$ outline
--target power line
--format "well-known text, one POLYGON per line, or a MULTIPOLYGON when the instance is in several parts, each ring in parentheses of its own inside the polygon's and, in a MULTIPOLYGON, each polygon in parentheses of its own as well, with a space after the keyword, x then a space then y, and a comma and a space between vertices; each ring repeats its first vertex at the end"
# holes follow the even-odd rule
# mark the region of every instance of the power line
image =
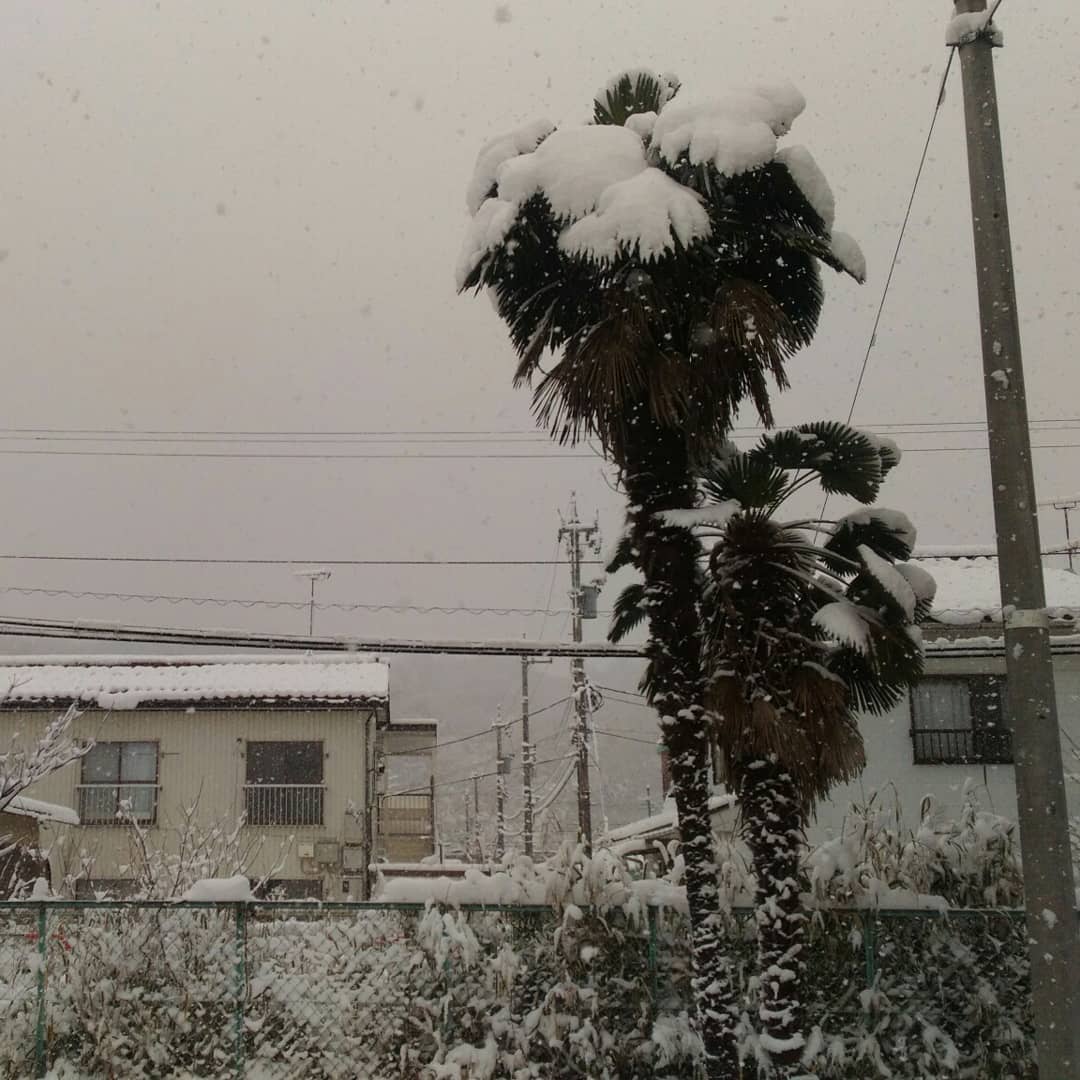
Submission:
POLYGON ((596 734, 648 745, 655 747, 659 745, 657 740, 652 740, 644 738, 601 729, 593 727, 592 731, 596 734))
MULTIPOLYGON (((84 438, 90 441, 132 441, 149 437, 149 441, 169 441, 190 439, 255 441, 270 440, 332 440, 385 438, 389 441, 410 441, 428 438, 441 442, 443 437, 470 439, 512 439, 550 443, 550 437, 536 429, 362 429, 318 431, 294 429, 274 430, 212 429, 162 429, 6 427, 0 429, 0 438, 29 441, 38 437, 63 440, 70 436, 84 438)), ((933 430, 959 426, 986 426, 985 419, 969 420, 881 421, 871 425, 876 428, 929 428, 933 430)), ((1029 420, 1032 425, 1080 423, 1080 417, 1049 417, 1029 420)), ((734 426, 731 432, 759 434, 768 430, 759 425, 734 426)))
POLYGON ((938 116, 945 98, 945 88, 956 50, 950 50, 946 66, 941 81, 924 144, 884 286, 863 360, 846 422, 850 425, 868 366, 870 355, 874 345, 906 230, 909 223, 918 186, 922 175, 938 116))
POLYGON ((51 456, 156 458, 188 459, 289 460, 305 460, 316 461, 339 460, 534 460, 556 461, 567 460, 594 460, 593 455, 569 452, 525 453, 371 453, 271 453, 143 450, 133 451, 102 449, 61 450, 57 449, 0 448, 0 455, 17 456, 51 456))
POLYGON ((548 437, 534 429, 356 429, 335 431, 212 429, 163 429, 91 428, 65 428, 8 427, 0 429, 0 434, 134 436, 172 436, 307 437, 423 436, 501 436, 530 435, 542 438, 547 442, 548 437))
MULTIPOLYGON (((402 461, 485 460, 495 461, 520 460, 550 461, 595 460, 595 455, 570 452, 524 453, 343 453, 277 453, 138 450, 134 451, 106 449, 95 450, 28 449, 0 447, 0 456, 27 456, 60 457, 204 460, 294 461, 369 460, 402 461)), ((985 446, 967 447, 934 446, 930 447, 900 447, 906 453, 933 453, 985 451, 985 446)), ((1034 444, 1031 449, 1054 449, 1077 448, 1080 443, 1034 444)), ((852 411, 858 395, 863 369, 852 405, 852 411)), ((912 432, 911 434, 947 434, 947 432, 912 432)), ((752 436, 735 435, 736 439, 748 439, 752 436)))
POLYGON ((643 699, 645 695, 637 691, 627 690, 611 687, 601 685, 597 685, 597 689, 616 694, 620 694, 643 699))
POLYGON ((118 624, 103 622, 49 620, 0 615, 0 636, 71 640, 115 641, 221 648, 267 649, 288 651, 390 654, 405 653, 436 655, 604 657, 641 658, 645 650, 638 646, 567 642, 532 642, 517 640, 439 640, 384 638, 356 636, 305 636, 252 632, 232 629, 208 630, 118 624))
POLYGON ((283 608, 294 610, 307 610, 312 607, 322 611, 336 610, 430 614, 448 614, 546 616, 566 614, 568 609, 477 607, 434 605, 425 606, 384 603, 380 604, 356 602, 318 602, 248 598, 194 596, 171 594, 135 593, 22 586, 0 586, 0 593, 82 599, 153 602, 188 603, 198 606, 204 605, 283 608))
MULTIPOLYGON (((422 786, 394 792, 387 793, 382 797, 388 797, 426 792, 433 788, 440 788, 465 783, 470 783, 475 779, 481 779, 493 776, 499 775, 499 769, 486 772, 473 774, 469 776, 422 786)), ((564 756, 535 762, 534 766, 544 765, 569 760, 564 756)), ((513 765, 512 770, 521 766, 513 765)))
MULTIPOLYGON (((489 727, 464 736, 453 739, 406 750, 385 752, 383 757, 406 756, 412 756, 430 750, 437 750, 487 735, 491 735, 494 729, 489 727)), ((527 714, 531 718, 558 706, 570 700, 568 695, 527 714)), ((521 722, 522 717, 518 716, 502 723, 504 729, 521 722)))
MULTIPOLYGON (((467 566, 535 566, 568 565, 567 560, 521 559, 517 560, 471 559, 309 559, 143 556, 91 555, 0 554, 0 559, 31 561, 130 563, 204 565, 335 566, 401 566, 424 567, 467 566)), ((585 565, 601 565, 601 560, 582 560, 585 565)))

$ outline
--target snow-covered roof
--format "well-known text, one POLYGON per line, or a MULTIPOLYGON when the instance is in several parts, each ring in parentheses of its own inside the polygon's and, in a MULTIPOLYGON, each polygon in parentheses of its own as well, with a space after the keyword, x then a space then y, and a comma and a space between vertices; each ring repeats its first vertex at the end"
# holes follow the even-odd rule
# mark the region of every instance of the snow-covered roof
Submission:
MULTIPOLYGON (((1002 621, 997 558, 964 557, 959 558, 922 558, 912 561, 936 579, 937 587, 932 614, 934 621, 951 626, 967 626, 1002 621)), ((1058 622, 1080 622, 1080 576, 1059 567, 1043 566, 1048 616, 1058 622)))
MULTIPOLYGON (((674 798, 667 797, 659 813, 610 830, 602 835, 598 842, 600 846, 616 846, 626 841, 636 841, 660 838, 671 832, 677 827, 678 815, 674 798)), ((737 801, 736 796, 728 793, 710 795, 709 802, 709 813, 716 814, 734 807, 737 801)))
POLYGON ((384 702, 389 696, 389 666, 370 657, 336 654, 311 654, 300 656, 211 656, 166 658, 122 657, 16 657, 0 665, 0 700, 7 705, 52 702, 78 702, 116 710, 133 709, 144 703, 192 704, 211 701, 308 702, 384 702))
POLYGON ((71 808, 26 797, 17 794, 3 808, 3 812, 21 816, 33 817, 39 820, 71 825, 79 825, 80 821, 77 813, 71 808))
POLYGON ((388 729, 391 730, 398 728, 438 728, 439 720, 431 718, 393 718, 388 725, 388 729))

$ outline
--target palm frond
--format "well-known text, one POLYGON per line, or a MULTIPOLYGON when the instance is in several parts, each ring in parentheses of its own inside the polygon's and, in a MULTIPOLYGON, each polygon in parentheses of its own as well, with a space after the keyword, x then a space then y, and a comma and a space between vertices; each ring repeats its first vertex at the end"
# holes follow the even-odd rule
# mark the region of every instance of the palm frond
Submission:
POLYGON ((912 529, 906 519, 900 520, 896 514, 881 516, 872 509, 848 515, 837 522, 832 534, 824 545, 824 550, 853 561, 859 561, 858 547, 865 545, 882 557, 897 561, 908 560, 912 551, 912 529))
POLYGON ((611 557, 604 569, 606 574, 613 574, 626 567, 634 564, 635 554, 635 543, 630 531, 625 531, 615 546, 611 557))
POLYGON ((620 641, 642 624, 647 617, 646 590, 644 583, 632 583, 625 588, 616 599, 608 634, 609 640, 616 643, 620 641))
POLYGON ((775 467, 764 457, 741 453, 713 462, 702 471, 701 486, 706 495, 718 503, 733 500, 748 508, 765 508, 782 495, 787 483, 787 476, 783 470, 775 467))
POLYGON ((610 81, 594 100, 594 123, 623 126, 631 115, 649 112, 659 113, 664 106, 677 92, 680 85, 677 79, 670 75, 663 76, 646 70, 627 71, 610 81))

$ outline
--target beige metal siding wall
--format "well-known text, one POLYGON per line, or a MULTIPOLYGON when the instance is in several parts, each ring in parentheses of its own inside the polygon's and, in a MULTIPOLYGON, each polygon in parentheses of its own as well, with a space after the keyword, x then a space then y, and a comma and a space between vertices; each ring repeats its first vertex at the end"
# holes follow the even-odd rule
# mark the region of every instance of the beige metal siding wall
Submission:
MULTIPOLYGON (((123 740, 156 741, 159 745, 159 802, 157 822, 149 832, 151 842, 167 852, 175 849, 182 808, 198 802, 198 819, 201 825, 235 824, 244 806, 245 745, 248 740, 321 740, 324 744, 324 826, 246 828, 245 835, 262 835, 261 849, 251 865, 252 875, 266 874, 281 859, 284 863, 273 875, 282 878, 313 877, 314 864, 302 865, 297 846, 319 840, 343 841, 348 827, 351 839, 360 839, 355 825, 345 823, 348 804, 364 807, 369 760, 366 736, 371 711, 367 709, 265 708, 168 709, 140 709, 107 713, 89 709, 74 722, 75 735, 102 741, 123 740)), ((130 862, 130 834, 122 827, 88 826, 73 830, 64 856, 67 871, 78 864, 80 850, 94 862, 93 875, 101 878, 127 877, 121 868, 130 862)), ((74 763, 29 789, 27 795, 78 809, 80 766, 74 763)), ((0 738, 20 730, 26 739, 43 730, 55 710, 0 711, 0 738)), ((325 897, 340 895, 340 873, 326 874, 325 897)))

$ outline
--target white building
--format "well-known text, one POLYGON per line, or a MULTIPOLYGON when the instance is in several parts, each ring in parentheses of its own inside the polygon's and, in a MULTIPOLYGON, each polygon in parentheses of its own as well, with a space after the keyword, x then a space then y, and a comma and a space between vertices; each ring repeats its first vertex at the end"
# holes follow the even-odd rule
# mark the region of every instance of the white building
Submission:
POLYGON ((377 742, 389 733, 389 668, 385 663, 346 654, 168 657, 161 658, 73 657, 17 658, 0 665, 0 737, 34 738, 51 718, 72 703, 82 710, 73 725, 76 736, 95 742, 87 756, 28 789, 26 796, 76 808, 81 823, 52 854, 54 885, 67 876, 79 896, 130 891, 139 867, 146 864, 140 845, 169 860, 217 829, 216 852, 232 834, 233 856, 242 851, 248 874, 289 897, 362 898, 367 896, 367 868, 379 843, 377 742))
MULTIPOLYGON (((886 715, 860 718, 868 763, 857 781, 833 789, 829 799, 819 804, 808 834, 811 843, 839 834, 853 804, 864 804, 873 796, 888 809, 897 811, 903 828, 917 830, 925 806, 942 819, 960 815, 969 790, 983 807, 1016 822, 1017 808, 1011 739, 1004 720, 1005 657, 996 559, 985 557, 941 557, 916 560, 938 581, 933 617, 923 628, 926 653, 924 679, 886 715)), ((1044 568, 1052 642, 1057 703, 1066 773, 1080 771, 1080 576, 1056 567, 1044 568)), ((669 800, 659 815, 616 829, 600 841, 627 851, 676 836, 675 806, 669 800)), ((718 800, 712 817, 717 834, 731 833, 738 806, 718 800)), ((1070 816, 1080 819, 1080 782, 1067 782, 1070 816)))
MULTIPOLYGON (((828 802, 820 806, 811 838, 837 833, 852 802, 863 802, 870 792, 899 807, 904 824, 913 829, 918 827, 923 800, 929 798, 941 816, 956 816, 962 808, 965 790, 972 788, 984 807, 1016 821, 1017 809, 1011 739, 1004 720, 1005 658, 996 559, 984 557, 922 558, 918 563, 933 575, 938 585, 932 620, 923 626, 926 649, 925 678, 888 716, 862 718, 861 726, 866 746, 867 766, 857 782, 834 789, 828 802)), ((1053 649, 1057 707, 1066 772, 1080 772, 1080 761, 1074 755, 1080 743, 1080 576, 1056 567, 1044 567, 1053 649)), ((1080 783, 1068 783, 1069 814, 1080 817, 1080 783)))

